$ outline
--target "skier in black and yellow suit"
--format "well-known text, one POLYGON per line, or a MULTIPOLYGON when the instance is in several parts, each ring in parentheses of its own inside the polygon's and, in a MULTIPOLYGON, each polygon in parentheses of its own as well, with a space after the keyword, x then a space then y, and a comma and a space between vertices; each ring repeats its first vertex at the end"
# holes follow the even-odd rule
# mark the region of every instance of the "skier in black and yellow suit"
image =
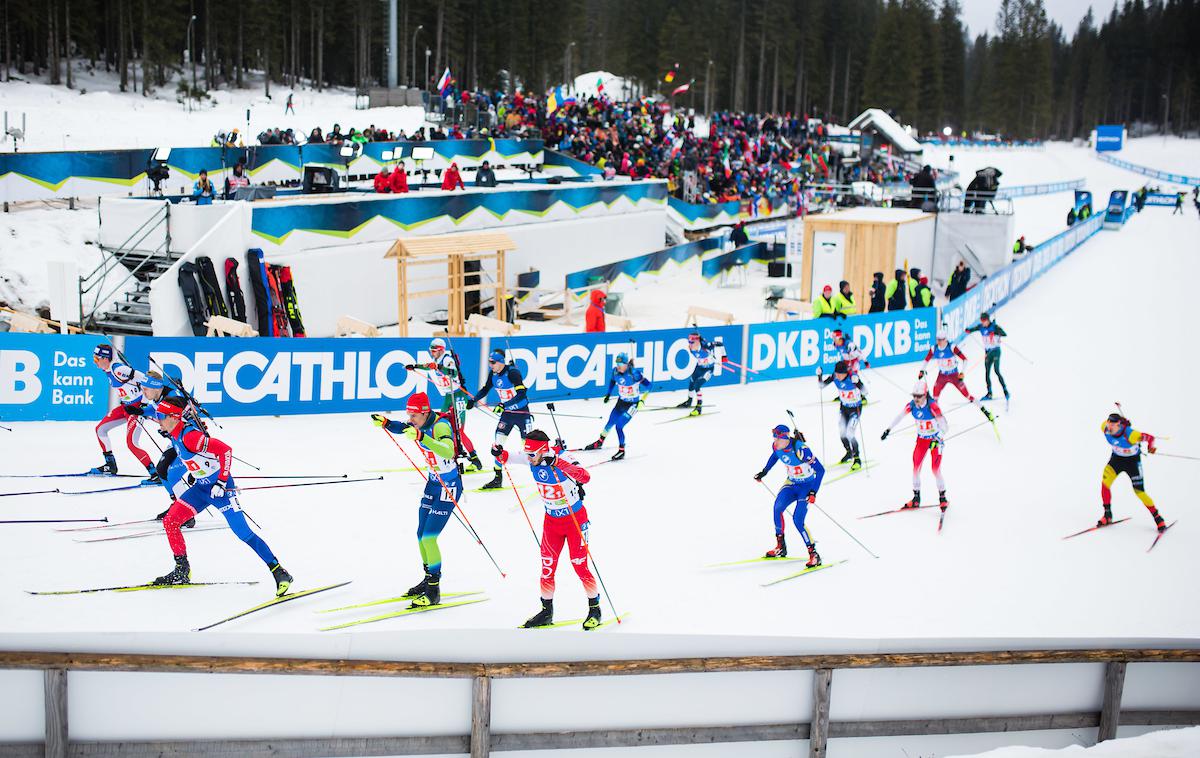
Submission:
POLYGON ((1097 525, 1104 526, 1113 523, 1111 508, 1111 486, 1119 474, 1124 473, 1129 476, 1136 496, 1142 501, 1153 518, 1159 531, 1165 531, 1166 525, 1151 497, 1145 492, 1141 462, 1141 445, 1145 442, 1148 453, 1156 453, 1155 436, 1132 429, 1129 420, 1117 413, 1111 413, 1103 423, 1101 430, 1113 450, 1111 457, 1102 474, 1101 493, 1104 515, 1097 525))

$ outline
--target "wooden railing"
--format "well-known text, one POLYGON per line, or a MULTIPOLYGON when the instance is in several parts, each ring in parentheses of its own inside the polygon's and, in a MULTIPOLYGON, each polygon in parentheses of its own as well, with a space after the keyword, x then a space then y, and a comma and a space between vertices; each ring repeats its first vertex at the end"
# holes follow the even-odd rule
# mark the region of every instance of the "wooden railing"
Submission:
POLYGON ((1179 726, 1200 724, 1200 710, 1120 710, 1126 668, 1129 663, 1200 663, 1200 649, 1083 649, 930 653, 898 653, 510 663, 445 663, 404 661, 27 652, 0 652, 0 668, 45 671, 45 743, 0 743, 0 758, 91 756, 149 756, 172 755, 296 758, 311 756, 343 756, 457 753, 482 758, 493 751, 681 745, 783 740, 808 740, 810 758, 824 758, 830 738, 879 737, 1098 728, 1098 741, 1114 738, 1118 726, 1179 726), (68 741, 67 678, 68 671, 247 674, 472 679, 471 734, 372 738, 103 742, 68 741), (808 722, 491 734, 491 680, 495 679, 792 671, 813 670, 813 706, 808 722), (835 670, 1085 663, 1105 664, 1101 711, 957 718, 851 721, 829 720, 835 670))

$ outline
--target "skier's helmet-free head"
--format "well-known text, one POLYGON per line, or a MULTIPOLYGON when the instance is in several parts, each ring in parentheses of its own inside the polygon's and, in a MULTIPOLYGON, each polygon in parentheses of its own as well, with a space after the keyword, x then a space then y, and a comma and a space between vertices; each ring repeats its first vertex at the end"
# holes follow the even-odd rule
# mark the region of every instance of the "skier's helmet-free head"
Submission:
POLYGON ((834 367, 834 371, 835 375, 844 375, 848 373, 849 367, 846 361, 838 361, 834 367))
POLYGON ((928 390, 925 381, 920 380, 915 383, 912 392, 912 396, 916 399, 924 399, 928 394, 928 390))
POLYGON ((986 324, 991 321, 990 314, 986 311, 980 313, 979 317, 980 323, 986 324))
POLYGON ((535 463, 546 457, 552 457, 549 438, 547 434, 540 430, 534 430, 529 432, 524 441, 523 450, 526 456, 531 463, 535 463))
POLYGON ((440 338, 435 338, 430 342, 429 349, 430 353, 436 357, 440 356, 446 349, 446 342, 440 338))

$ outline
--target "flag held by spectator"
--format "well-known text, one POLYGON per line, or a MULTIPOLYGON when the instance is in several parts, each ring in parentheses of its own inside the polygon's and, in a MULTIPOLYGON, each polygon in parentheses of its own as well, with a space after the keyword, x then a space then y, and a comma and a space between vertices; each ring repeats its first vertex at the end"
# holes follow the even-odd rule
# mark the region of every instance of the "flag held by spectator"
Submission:
POLYGON ((449 67, 447 67, 439 80, 437 84, 437 88, 440 94, 444 97, 453 82, 453 78, 449 67))
POLYGON ((672 83, 674 80, 680 64, 676 63, 673 68, 666 73, 664 77, 664 83, 672 83))
POLYGON ((564 97, 561 86, 553 88, 547 100, 547 113, 551 115, 563 106, 564 102, 564 97))
POLYGON ((690 82, 682 85, 676 88, 672 92, 672 97, 688 92, 692 83, 690 82))

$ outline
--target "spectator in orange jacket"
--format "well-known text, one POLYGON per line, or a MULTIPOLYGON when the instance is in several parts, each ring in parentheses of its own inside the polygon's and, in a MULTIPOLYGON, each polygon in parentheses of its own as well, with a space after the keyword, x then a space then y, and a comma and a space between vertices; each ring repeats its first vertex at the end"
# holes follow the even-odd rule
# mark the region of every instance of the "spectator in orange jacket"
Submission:
POLYGON ((391 173, 391 179, 390 186, 393 193, 409 193, 407 174, 404 163, 402 160, 391 173))
POLYGON ((449 168, 444 172, 441 189, 445 190, 466 189, 462 179, 456 162, 453 162, 449 168))
POLYGON ((591 303, 586 312, 585 321, 585 332, 606 332, 605 313, 606 293, 602 290, 596 289, 591 291, 590 296, 591 303))
POLYGON ((392 192, 392 176, 387 165, 384 164, 374 179, 374 191, 377 193, 388 193, 392 192))

